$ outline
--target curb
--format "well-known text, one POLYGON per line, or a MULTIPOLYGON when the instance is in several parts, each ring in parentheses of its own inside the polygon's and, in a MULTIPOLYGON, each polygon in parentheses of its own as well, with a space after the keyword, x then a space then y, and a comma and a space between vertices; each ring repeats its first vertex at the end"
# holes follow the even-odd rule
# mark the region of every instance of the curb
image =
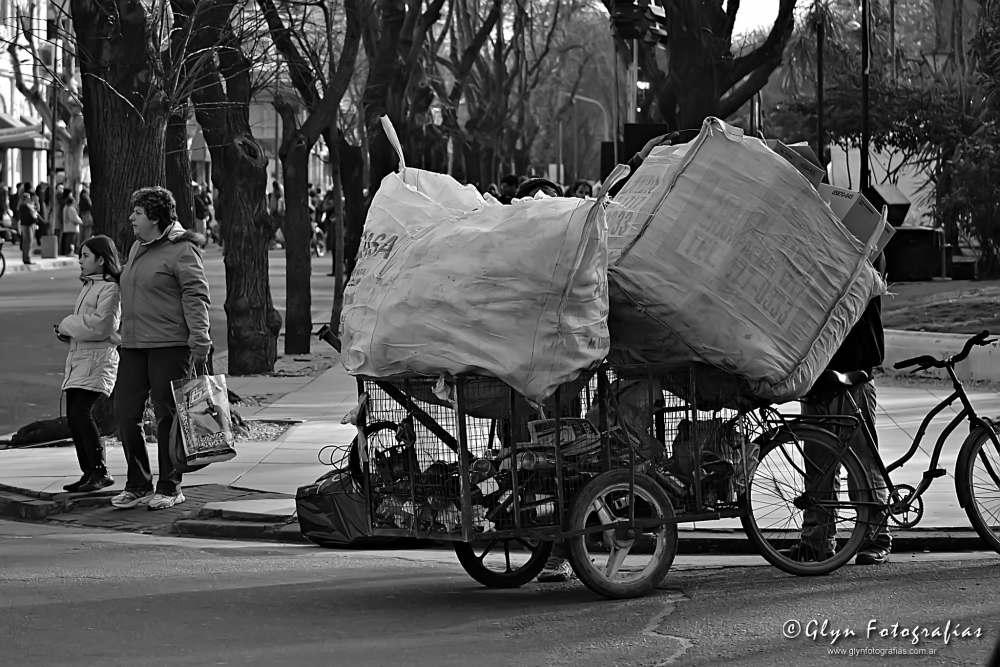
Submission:
MULTIPOLYGON (((294 543, 308 543, 295 519, 277 514, 259 514, 255 512, 206 510, 202 508, 192 516, 176 520, 171 527, 171 532, 180 536, 294 543)), ((0 517, 43 522, 54 515, 107 504, 110 494, 99 493, 76 497, 72 493, 51 494, 15 488, 0 484, 0 517)), ((892 553, 955 552, 989 550, 975 531, 965 529, 930 529, 893 532, 892 553)), ((752 555, 758 553, 742 532, 683 531, 679 533, 678 553, 685 555, 711 554, 752 555)))
MULTIPOLYGON (((976 551, 990 550, 977 533, 970 529, 933 529, 892 532, 892 553, 900 553, 976 551)), ((710 531, 679 531, 678 553, 688 555, 713 553, 718 554, 745 555, 758 553, 742 532, 723 533, 714 533, 710 531)))
POLYGON ((65 258, 63 259, 57 259, 36 261, 31 264, 26 265, 22 263, 8 263, 4 274, 51 270, 78 267, 78 260, 71 258, 65 258))

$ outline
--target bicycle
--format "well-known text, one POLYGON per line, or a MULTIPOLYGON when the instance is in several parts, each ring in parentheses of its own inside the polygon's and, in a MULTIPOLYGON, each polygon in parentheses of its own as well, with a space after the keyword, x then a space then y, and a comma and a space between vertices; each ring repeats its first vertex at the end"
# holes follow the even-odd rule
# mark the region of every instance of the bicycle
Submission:
POLYGON ((931 368, 947 370, 955 391, 926 414, 907 452, 886 467, 876 452, 872 452, 889 499, 885 503, 875 500, 876 480, 870 482, 850 441, 860 429, 867 447, 878 450, 850 390, 871 380, 869 374, 863 371, 848 373, 825 372, 805 400, 828 401, 843 395, 851 407, 852 415, 783 416, 771 408, 762 408, 764 434, 759 438, 759 456, 746 500, 749 506, 742 523, 749 539, 768 562, 791 574, 802 576, 827 574, 851 560, 868 536, 889 520, 902 529, 914 527, 924 515, 923 495, 934 480, 947 474, 939 464, 944 443, 964 420, 970 422, 970 434, 961 447, 956 464, 956 489, 960 503, 977 533, 990 548, 1000 553, 1000 440, 993 422, 978 415, 955 371, 955 365, 967 358, 973 347, 994 343, 986 330, 968 340, 960 353, 940 359, 925 355, 893 364, 896 370, 916 367, 914 373, 931 368), (914 457, 931 421, 958 400, 963 408, 949 423, 938 438, 928 467, 916 488, 906 484, 893 484, 889 475, 914 457), (798 543, 806 512, 812 513, 811 521, 826 517, 833 523, 817 527, 840 538, 839 548, 833 554, 817 554, 823 559, 810 562, 795 561, 785 548, 798 543), (760 522, 777 512, 777 503, 766 502, 774 498, 795 509, 781 527, 760 527, 760 522), (991 488, 996 494, 990 521, 985 518, 978 502, 991 488), (976 463, 982 463, 987 486, 977 484, 976 463), (776 479, 771 473, 778 471, 788 473, 795 483, 776 479), (847 482, 847 494, 843 494, 843 477, 847 482), (758 517, 758 509, 769 511, 758 517))

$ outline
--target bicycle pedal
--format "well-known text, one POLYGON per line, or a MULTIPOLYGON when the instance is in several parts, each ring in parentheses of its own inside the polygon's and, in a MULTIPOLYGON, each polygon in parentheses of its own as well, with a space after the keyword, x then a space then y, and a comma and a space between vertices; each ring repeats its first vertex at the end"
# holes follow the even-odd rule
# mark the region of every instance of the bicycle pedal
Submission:
POLYGON ((928 470, 924 472, 923 477, 926 480, 931 480, 945 476, 948 472, 944 469, 938 468, 939 469, 928 470))

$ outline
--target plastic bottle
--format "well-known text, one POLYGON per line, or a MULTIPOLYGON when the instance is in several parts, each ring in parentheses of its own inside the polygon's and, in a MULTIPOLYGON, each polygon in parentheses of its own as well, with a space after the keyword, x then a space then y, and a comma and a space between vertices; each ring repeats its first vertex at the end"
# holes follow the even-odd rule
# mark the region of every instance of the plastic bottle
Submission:
POLYGON ((527 451, 518 455, 518 465, 520 469, 529 470, 538 470, 551 469, 555 468, 556 464, 555 458, 547 454, 531 451, 527 451))

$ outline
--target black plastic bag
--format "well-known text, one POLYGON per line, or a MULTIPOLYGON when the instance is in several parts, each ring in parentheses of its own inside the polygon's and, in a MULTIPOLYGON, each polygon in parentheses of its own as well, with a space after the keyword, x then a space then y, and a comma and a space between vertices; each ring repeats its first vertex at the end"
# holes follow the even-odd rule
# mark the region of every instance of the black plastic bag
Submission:
POLYGON ((412 541, 401 538, 368 536, 369 523, 364 496, 348 470, 333 470, 310 485, 301 487, 297 490, 296 499, 297 514, 302 534, 311 542, 324 548, 344 548, 401 547, 412 541))

